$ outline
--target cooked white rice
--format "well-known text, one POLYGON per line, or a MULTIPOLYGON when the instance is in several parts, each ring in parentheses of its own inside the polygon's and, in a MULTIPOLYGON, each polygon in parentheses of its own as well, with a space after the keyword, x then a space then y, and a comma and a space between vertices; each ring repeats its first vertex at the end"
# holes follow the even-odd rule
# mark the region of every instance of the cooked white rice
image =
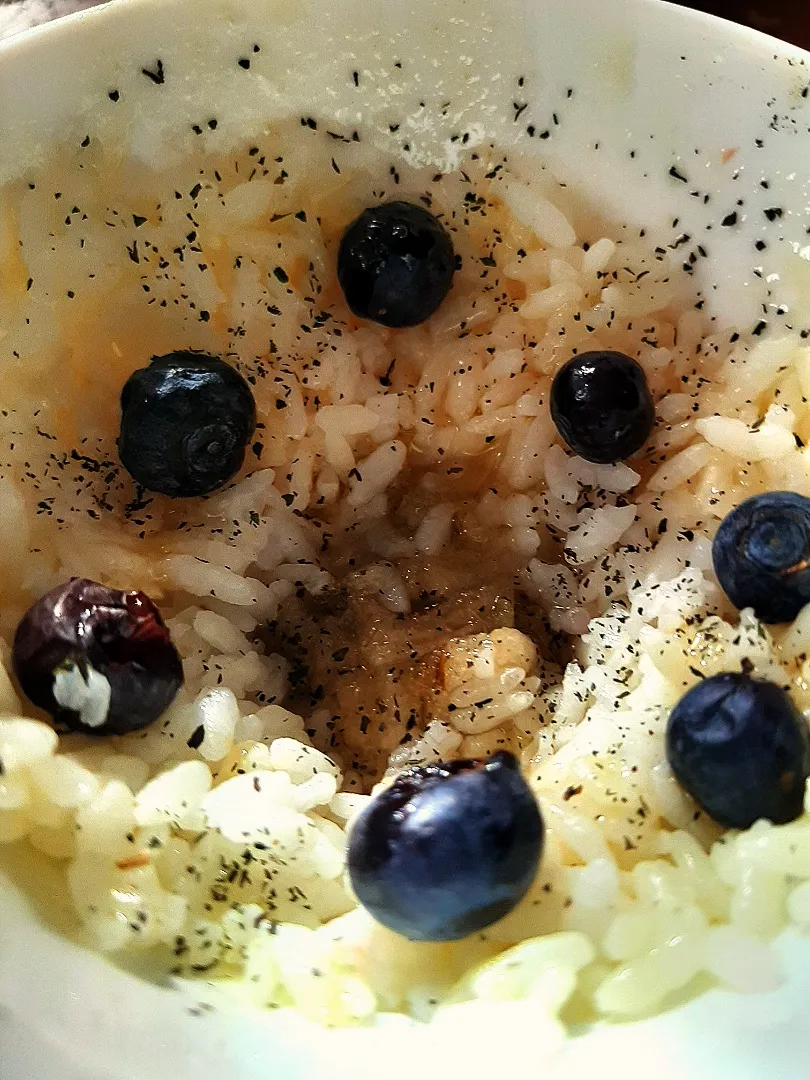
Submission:
POLYGON ((642 1016, 716 983, 744 992, 773 987, 781 975, 768 943, 786 926, 810 930, 810 818, 726 835, 693 806, 666 769, 662 733, 669 707, 702 676, 751 664, 755 673, 789 687, 799 708, 810 710, 810 614, 774 631, 728 608, 711 572, 710 541, 720 519, 747 495, 778 487, 810 495, 810 350, 798 339, 758 340, 712 326, 677 251, 611 223, 550 174, 479 148, 456 174, 437 176, 382 162, 350 133, 326 133, 296 121, 230 159, 200 158, 167 175, 109 157, 94 141, 0 192, 0 349, 4 366, 0 514, 5 553, 0 627, 7 643, 29 603, 72 574, 147 592, 160 602, 185 665, 186 689, 152 728, 121 738, 59 737, 31 713, 0 666, 0 841, 17 869, 33 848, 48 857, 71 904, 74 936, 105 953, 145 952, 180 979, 204 975, 255 1006, 293 1007, 327 1025, 366 1023, 388 1012, 447 1019, 456 1008, 526 997, 556 1025, 642 1016), (376 925, 353 903, 344 874, 345 831, 375 782, 412 763, 503 750, 517 753, 541 803, 548 833, 540 876, 514 913, 473 939, 442 945, 411 944, 376 925), (242 478, 209 499, 176 503, 137 494, 115 457, 118 393, 128 374, 155 354, 192 347, 227 356, 254 384, 261 427, 242 478), (462 264, 449 298, 426 326, 395 332, 353 320, 342 303, 332 267, 339 233, 365 204, 393 196, 425 200, 450 228, 462 264), (640 359, 658 405, 658 423, 647 449, 629 464, 598 467, 568 454, 547 413, 550 377, 574 351, 614 347, 640 359))

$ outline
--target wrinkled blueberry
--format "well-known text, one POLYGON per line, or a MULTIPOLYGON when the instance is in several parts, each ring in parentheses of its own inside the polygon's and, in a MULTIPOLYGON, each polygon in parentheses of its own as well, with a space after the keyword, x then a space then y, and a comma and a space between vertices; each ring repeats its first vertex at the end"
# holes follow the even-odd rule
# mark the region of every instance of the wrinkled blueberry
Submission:
POLYGON ((51 714, 55 721, 71 730, 96 735, 124 734, 144 727, 156 720, 170 704, 184 680, 180 657, 155 605, 144 593, 116 591, 90 580, 74 578, 43 596, 26 613, 17 627, 13 644, 13 668, 21 689, 33 704, 51 714))
POLYGON ((439 941, 454 940, 480 930, 506 915, 521 899, 536 876, 545 831, 537 804, 512 755, 501 751, 486 761, 464 760, 413 768, 404 772, 363 810, 351 829, 348 851, 348 865, 352 886, 361 904, 382 924, 412 940, 439 941))
POLYGON ((810 739, 807 722, 784 689, 770 682, 754 679, 743 673, 727 673, 704 679, 684 695, 670 714, 666 732, 666 748, 669 765, 681 785, 709 815, 726 828, 746 829, 762 817, 779 824, 791 821, 802 813, 806 779, 810 773, 810 739))
POLYGON ((550 399, 551 415, 559 433, 568 446, 583 459, 596 463, 617 463, 633 455, 644 445, 653 429, 655 409, 643 369, 635 360, 621 353, 609 351, 594 351, 577 355, 565 363, 556 374, 552 383, 550 399))
POLYGON ((449 290, 455 268, 455 256, 450 238, 436 218, 422 207, 399 200, 368 208, 346 229, 340 244, 337 263, 337 275, 348 305, 355 315, 391 327, 406 327, 421 324, 436 311, 449 290))
POLYGON ((118 445, 120 460, 134 480, 149 491, 176 497, 203 496, 222 486, 238 472, 244 459, 245 450, 256 425, 255 403, 250 387, 237 371, 217 357, 187 352, 176 352, 153 359, 148 367, 135 371, 126 382, 121 395, 121 423, 118 445))
POLYGON ((747 499, 723 520, 714 539, 712 551, 715 572, 722 589, 737 608, 752 607, 758 618, 767 623, 790 622, 810 600, 810 499, 791 492, 770 492, 747 499))

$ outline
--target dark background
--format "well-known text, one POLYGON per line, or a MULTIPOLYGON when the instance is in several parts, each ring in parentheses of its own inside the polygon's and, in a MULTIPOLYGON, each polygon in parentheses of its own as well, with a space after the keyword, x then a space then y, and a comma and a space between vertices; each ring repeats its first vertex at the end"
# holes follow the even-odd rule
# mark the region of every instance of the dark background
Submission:
POLYGON ((683 6, 704 11, 754 28, 810 50, 810 0, 676 0, 683 6))

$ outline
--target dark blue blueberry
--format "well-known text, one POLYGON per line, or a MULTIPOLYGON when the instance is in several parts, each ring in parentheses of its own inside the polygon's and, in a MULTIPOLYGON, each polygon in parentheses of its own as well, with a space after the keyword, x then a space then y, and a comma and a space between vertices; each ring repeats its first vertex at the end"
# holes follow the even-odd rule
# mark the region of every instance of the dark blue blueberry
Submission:
POLYGON ((614 463, 622 461, 636 453, 648 439, 654 425, 655 409, 643 369, 635 360, 621 353, 609 351, 594 351, 577 355, 563 365, 554 377, 551 388, 550 405, 552 418, 563 440, 578 456, 595 463, 614 463))
POLYGON ((708 677, 688 691, 670 713, 666 734, 666 748, 669 765, 681 785, 709 815, 726 828, 746 829, 762 817, 779 824, 793 820, 802 813, 806 779, 810 773, 810 739, 807 722, 784 689, 767 681, 756 680, 741 672, 708 677))
POLYGON ((758 618, 767 623, 791 622, 810 599, 810 500, 793 492, 770 492, 747 499, 723 520, 714 539, 712 551, 715 572, 722 588, 736 608, 752 607, 758 618))
POLYGON ((338 252, 337 275, 348 305, 355 315, 394 328, 419 325, 431 316, 443 301, 450 287, 456 264, 451 240, 437 219, 423 207, 400 201, 382 204, 365 210, 345 231, 338 252))
POLYGON ((154 358, 148 367, 135 371, 126 382, 121 395, 121 423, 118 445, 120 460, 136 482, 149 491, 176 497, 192 497, 205 495, 222 486, 238 472, 243 462, 245 450, 256 426, 255 404, 250 387, 239 373, 219 358, 190 352, 176 352, 154 358))
POLYGON ((13 644, 13 669, 22 690, 33 704, 51 714, 56 722, 72 730, 95 735, 124 734, 144 727, 156 720, 169 706, 183 682, 183 670, 180 658, 155 604, 144 593, 116 591, 90 580, 74 578, 41 597, 26 613, 17 627, 13 644))
POLYGON ((413 768, 403 773, 361 813, 351 829, 348 850, 348 866, 352 885, 360 903, 381 923, 411 940, 439 941, 454 940, 483 929, 511 911, 527 891, 536 874, 545 831, 537 804, 512 755, 501 751, 486 761, 464 760, 413 768))

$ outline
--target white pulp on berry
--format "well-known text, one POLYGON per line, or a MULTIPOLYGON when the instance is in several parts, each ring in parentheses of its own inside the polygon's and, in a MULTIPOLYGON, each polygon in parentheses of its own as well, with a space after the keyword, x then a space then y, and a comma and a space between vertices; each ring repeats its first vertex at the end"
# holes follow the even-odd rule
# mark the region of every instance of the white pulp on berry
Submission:
POLYGON ((69 662, 54 673, 53 695, 58 704, 68 710, 78 713, 83 726, 94 729, 102 726, 108 718, 111 694, 110 684, 106 677, 88 665, 84 673, 74 662, 69 662))

